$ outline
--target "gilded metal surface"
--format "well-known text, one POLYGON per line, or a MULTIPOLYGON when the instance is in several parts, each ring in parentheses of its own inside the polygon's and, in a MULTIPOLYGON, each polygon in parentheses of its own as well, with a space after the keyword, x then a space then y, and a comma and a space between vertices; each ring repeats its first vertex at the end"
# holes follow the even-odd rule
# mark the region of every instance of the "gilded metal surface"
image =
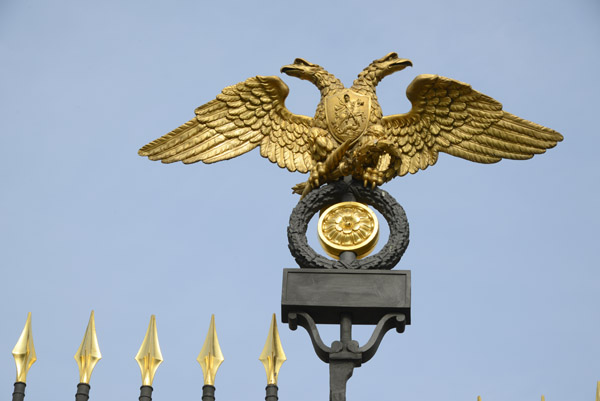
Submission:
POLYGON ((503 111, 499 102, 473 89, 466 83, 435 75, 418 75, 405 91, 413 107, 408 113, 384 116, 377 100, 376 87, 383 78, 412 64, 410 60, 398 58, 397 53, 390 53, 367 66, 348 89, 334 76, 321 67, 302 59, 281 68, 282 73, 310 81, 320 90, 321 98, 313 118, 292 113, 284 106, 289 89, 281 79, 275 76, 256 76, 224 89, 216 98, 195 110, 195 117, 180 127, 142 147, 138 154, 167 163, 181 161, 186 164, 198 162, 212 163, 233 158, 258 147, 262 156, 290 171, 310 172, 309 180, 294 187, 294 192, 304 195, 320 185, 350 175, 372 188, 396 177, 423 170, 437 162, 439 151, 480 163, 494 163, 504 159, 528 159, 556 145, 563 137, 555 131, 503 111))
POLYGON ((197 358, 198 361, 202 368, 204 376, 204 385, 209 385, 214 386, 216 373, 224 360, 224 357, 219 344, 214 321, 214 315, 212 315, 207 335, 203 346, 197 358))
POLYGON ((340 143, 350 140, 353 142, 361 136, 365 131, 368 125, 371 106, 371 101, 370 97, 359 94, 351 90, 341 90, 337 94, 325 97, 325 111, 328 128, 335 139, 340 143))
POLYGON ((163 359, 158 339, 155 315, 151 315, 150 322, 142 344, 135 358, 140 368, 142 377, 142 386, 152 386, 153 381, 157 368, 163 361, 163 359))
POLYGON ((377 217, 373 211, 367 206, 358 202, 342 202, 333 205, 326 209, 321 215, 318 222, 318 234, 320 243, 326 252, 331 256, 335 258, 339 258, 340 253, 346 251, 354 252, 359 259, 364 257, 370 253, 376 245, 379 237, 379 226, 377 217))
POLYGON ((92 372, 96 364, 102 357, 98 343, 95 326, 94 311, 92 310, 86 330, 82 342, 77 351, 74 357, 78 365, 79 369, 80 383, 84 383, 89 384, 92 372))
POLYGON ((15 360, 17 373, 16 376, 16 382, 26 383, 26 377, 29 370, 33 364, 37 359, 34 347, 31 324, 31 312, 29 312, 25 325, 19 338, 15 346, 12 351, 12 354, 15 360))
POLYGON ((600 401, 600 381, 598 381, 597 383, 596 400, 594 401, 600 401))
POLYGON ((264 365, 267 377, 267 385, 277 385, 278 375, 280 369, 282 365, 287 359, 283 349, 277 327, 276 319, 276 315, 273 314, 266 342, 259 359, 264 365))

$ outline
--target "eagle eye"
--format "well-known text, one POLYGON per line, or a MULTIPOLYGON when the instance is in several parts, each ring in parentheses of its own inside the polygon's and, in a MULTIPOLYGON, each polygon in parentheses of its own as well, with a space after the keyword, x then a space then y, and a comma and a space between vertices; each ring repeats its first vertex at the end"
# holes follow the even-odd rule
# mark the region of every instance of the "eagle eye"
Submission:
POLYGON ((398 58, 398 54, 394 52, 391 53, 390 53, 386 56, 385 60, 387 61, 391 60, 396 59, 398 58))
POLYGON ((296 58, 294 62, 294 65, 300 65, 307 66, 311 66, 312 64, 301 58, 296 58))

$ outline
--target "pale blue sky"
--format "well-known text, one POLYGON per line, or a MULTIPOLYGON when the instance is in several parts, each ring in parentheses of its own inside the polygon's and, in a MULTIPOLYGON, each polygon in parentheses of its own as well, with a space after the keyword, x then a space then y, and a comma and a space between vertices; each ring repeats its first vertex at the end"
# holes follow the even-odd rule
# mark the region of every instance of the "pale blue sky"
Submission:
MULTIPOLYGON (((299 56, 321 65, 349 84, 370 61, 394 50, 415 65, 384 80, 377 91, 385 115, 408 111, 405 88, 418 73, 434 73, 464 81, 504 104, 505 110, 562 132, 566 140, 545 154, 523 162, 508 161, 483 166, 442 154, 437 165, 413 176, 396 179, 383 187, 405 207, 411 226, 411 243, 398 268, 412 270, 413 320, 402 336, 389 332, 375 357, 353 373, 347 400, 475 400, 479 393, 485 401, 534 401, 545 393, 547 401, 593 400, 600 369, 600 270, 597 262, 600 215, 597 117, 600 104, 600 4, 596 1, 283 2, 119 1, 5 1, 0 2, 0 150, 0 255, 0 389, 6 399, 12 391, 15 371, 11 352, 30 310, 33 315, 34 338, 39 359, 28 374, 27 401, 73 397, 78 376, 73 356, 82 338, 91 309, 95 310, 99 342, 103 355, 92 377, 91 400, 134 400, 139 396, 140 376, 134 357, 142 341, 151 314, 155 314, 164 359, 154 382, 154 400, 200 399, 190 384, 201 384, 202 372, 196 361, 213 312, 225 360, 217 376, 217 400, 263 400, 266 379, 259 357, 267 334, 271 313, 279 314, 282 268, 294 266, 285 233, 289 215, 298 198, 289 188, 306 177, 284 171, 253 152, 226 163, 167 166, 138 157, 136 149, 192 118, 194 108, 214 98, 222 88, 255 75, 279 75, 279 68, 299 56)), ((313 353, 307 333, 279 324, 283 345, 288 357, 280 373, 280 400, 328 399, 328 368, 313 353)), ((287 105, 294 112, 312 116, 319 98, 312 84, 283 75, 291 90, 287 105)), ((325 340, 335 340, 336 329, 325 328, 325 340)), ((371 329, 355 332, 362 343, 371 329)))

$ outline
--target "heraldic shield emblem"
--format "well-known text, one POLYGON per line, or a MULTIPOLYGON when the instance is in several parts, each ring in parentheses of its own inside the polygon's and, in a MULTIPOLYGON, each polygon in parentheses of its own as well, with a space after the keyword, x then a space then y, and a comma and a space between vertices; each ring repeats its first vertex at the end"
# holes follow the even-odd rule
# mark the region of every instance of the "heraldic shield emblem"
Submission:
POLYGON ((345 89, 325 98, 325 108, 327 123, 331 133, 341 144, 349 139, 353 140, 358 139, 365 131, 368 125, 371 106, 371 100, 369 96, 361 95, 351 90, 345 89))

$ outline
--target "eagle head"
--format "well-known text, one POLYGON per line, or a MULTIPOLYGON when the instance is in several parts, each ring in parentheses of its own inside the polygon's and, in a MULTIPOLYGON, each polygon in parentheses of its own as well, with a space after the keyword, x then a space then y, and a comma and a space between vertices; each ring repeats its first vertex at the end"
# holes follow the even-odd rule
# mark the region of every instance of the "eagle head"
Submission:
POLYGON ((385 77, 395 72, 402 70, 407 67, 413 65, 411 61, 407 59, 402 59, 398 57, 397 53, 393 52, 381 58, 373 61, 370 66, 374 68, 377 80, 380 81, 385 77))
POLYGON ((325 70, 320 66, 309 62, 301 58, 296 58, 293 64, 283 66, 280 71, 285 74, 312 82, 313 84, 317 84, 318 76, 319 73, 325 70))

